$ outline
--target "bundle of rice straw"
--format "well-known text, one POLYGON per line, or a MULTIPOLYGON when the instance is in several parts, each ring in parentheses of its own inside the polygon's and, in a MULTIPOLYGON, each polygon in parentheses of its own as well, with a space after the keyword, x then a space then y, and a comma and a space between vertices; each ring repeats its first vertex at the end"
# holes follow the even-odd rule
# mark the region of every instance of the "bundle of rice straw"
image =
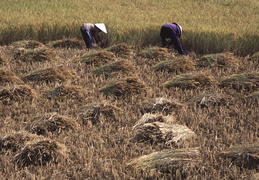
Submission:
POLYGON ((195 97, 194 96, 194 101, 197 106, 203 108, 213 107, 218 106, 229 106, 231 103, 232 97, 224 94, 200 94, 195 97))
POLYGON ((59 133, 63 131, 70 130, 74 130, 78 128, 79 126, 79 125, 76 120, 73 119, 65 116, 60 115, 56 113, 50 113, 40 116, 38 116, 32 119, 28 124, 26 128, 26 130, 30 132, 31 133, 35 133, 35 134, 47 136, 49 132, 54 133, 59 133))
POLYGON ((167 48, 155 47, 149 47, 151 48, 147 48, 143 50, 139 53, 140 56, 144 58, 155 59, 163 59, 167 57, 168 55, 168 50, 167 48))
POLYGON ((153 69, 156 71, 162 71, 173 72, 178 73, 185 72, 193 70, 195 70, 195 65, 190 56, 180 56, 173 59, 168 60, 160 62, 159 63, 155 65, 153 69))
POLYGON ((4 104, 8 104, 12 102, 17 102, 30 101, 38 97, 38 95, 35 90, 33 90, 30 86, 26 85, 21 85, 11 88, 5 88, 1 90, 0 91, 0 99, 4 104))
POLYGON ((259 51, 258 51, 255 53, 250 57, 247 59, 249 60, 257 62, 259 61, 259 51))
POLYGON ((106 50, 112 52, 119 57, 128 58, 132 58, 135 52, 135 49, 134 51, 133 47, 130 46, 125 43, 121 43, 121 44, 114 45, 105 49, 106 50))
POLYGON ((0 85, 2 86, 6 86, 8 84, 22 84, 23 82, 20 78, 16 76, 14 72, 10 71, 11 70, 0 69, 0 85))
POLYGON ((46 46, 42 43, 38 41, 34 40, 24 40, 20 41, 17 41, 11 44, 11 46, 13 46, 15 48, 19 48, 32 49, 41 47, 45 47, 46 46))
POLYGON ((114 106, 104 103, 95 103, 91 104, 88 104, 79 109, 79 116, 83 123, 84 124, 88 124, 86 123, 91 122, 92 124, 96 124, 102 122, 103 122, 106 120, 111 121, 115 121, 116 119, 115 112, 120 110, 118 107, 114 106))
POLYGON ((215 66, 220 67, 227 67, 238 66, 240 62, 241 61, 232 54, 234 53, 226 52, 224 53, 210 54, 202 56, 197 62, 196 65, 200 67, 211 67, 215 66))
POLYGON ((151 154, 141 156, 130 161, 127 165, 141 171, 145 171, 148 173, 154 172, 153 171, 157 172, 168 173, 171 173, 176 175, 176 172, 180 172, 182 177, 184 177, 185 173, 191 168, 198 167, 202 162, 201 156, 198 148, 189 148, 187 149, 177 149, 165 150, 151 153, 151 154))
POLYGON ((75 72, 69 69, 65 66, 61 65, 62 66, 53 67, 49 68, 41 69, 36 70, 29 73, 23 77, 23 80, 28 81, 33 81, 37 83, 41 82, 43 81, 48 83, 53 82, 63 82, 67 80, 76 78, 77 76, 75 72))
POLYGON ((134 140, 137 142, 143 142, 147 143, 154 144, 162 143, 166 145, 178 145, 183 143, 184 141, 189 140, 194 137, 195 137, 195 133, 187 127, 182 125, 176 124, 169 124, 161 122, 154 122, 152 123, 145 123, 142 125, 137 126, 137 127, 135 131, 134 140))
POLYGON ((56 59, 56 55, 55 52, 50 49, 45 47, 43 49, 42 47, 40 48, 25 50, 20 54, 20 58, 19 59, 24 62, 37 62, 35 61, 41 62, 48 61, 52 61, 56 59))
POLYGON ((83 41, 76 39, 72 39, 67 38, 60 40, 52 41, 47 44, 47 46, 55 48, 64 48, 71 49, 69 48, 78 49, 83 49, 85 45, 83 41))
POLYGON ((48 139, 45 139, 41 140, 28 143, 25 146, 20 152, 13 157, 12 162, 22 168, 28 166, 32 165, 37 166, 43 166, 47 164, 48 163, 58 163, 61 159, 66 157, 66 149, 65 145, 61 144, 56 141, 48 139))
POLYGON ((0 65, 2 65, 6 63, 8 61, 0 55, 0 65))
POLYGON ((254 72, 256 73, 237 74, 234 74, 230 76, 225 78, 225 79, 220 82, 219 86, 222 87, 230 87, 236 90, 240 90, 245 89, 250 91, 251 90, 258 90, 259 88, 259 72, 254 72))
POLYGON ((219 153, 218 152, 218 156, 224 158, 228 158, 232 160, 232 163, 238 166, 247 168, 251 169, 255 169, 259 170, 259 165, 258 167, 259 161, 259 143, 255 143, 253 144, 244 144, 236 146, 231 147, 226 150, 219 153))
POLYGON ((180 109, 184 105, 174 100, 171 100, 161 97, 158 98, 154 98, 148 99, 142 102, 142 106, 141 111, 142 114, 147 113, 157 113, 166 114, 164 115, 172 114, 174 111, 180 109))
POLYGON ((104 65, 100 67, 94 69, 93 73, 95 73, 97 75, 102 75, 106 77, 111 77, 117 74, 120 74, 126 76, 135 74, 134 73, 134 68, 131 62, 128 61, 123 59, 120 59, 120 60, 107 64, 104 65))
POLYGON ((176 119, 175 117, 171 115, 169 116, 165 116, 161 114, 155 114, 145 113, 135 124, 133 127, 133 129, 146 123, 159 122, 163 122, 169 124, 175 123, 176 119))
POLYGON ((62 85, 48 91, 47 90, 44 94, 48 97, 46 98, 53 99, 64 99, 68 98, 80 100, 83 98, 82 91, 83 88, 80 86, 74 86, 62 85))
POLYGON ((171 80, 164 83, 164 87, 168 88, 175 87, 184 88, 182 89, 189 88, 194 88, 208 86, 215 84, 215 79, 213 75, 209 72, 202 72, 200 73, 184 74, 178 75, 171 80))
POLYGON ((79 61, 86 64, 92 64, 100 66, 101 65, 106 64, 115 60, 115 55, 111 52, 103 50, 99 51, 95 51, 83 54, 81 58, 80 57, 79 61))
POLYGON ((122 96, 128 95, 145 93, 146 92, 146 88, 144 84, 137 78, 128 77, 128 78, 121 79, 109 82, 104 87, 100 88, 100 92, 102 92, 107 95, 122 96))
POLYGON ((22 148, 28 142, 43 138, 44 137, 40 136, 26 132, 27 131, 19 131, 17 132, 11 133, 3 136, 3 137, 0 138, 0 151, 5 150, 11 150, 12 152, 16 152, 22 148))

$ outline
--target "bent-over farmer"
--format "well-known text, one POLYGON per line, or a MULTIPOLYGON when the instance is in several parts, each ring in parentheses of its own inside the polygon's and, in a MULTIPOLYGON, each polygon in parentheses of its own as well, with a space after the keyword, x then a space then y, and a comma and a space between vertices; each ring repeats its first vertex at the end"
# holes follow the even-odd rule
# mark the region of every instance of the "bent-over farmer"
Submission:
POLYGON ((182 32, 182 28, 179 24, 175 23, 165 23, 161 28, 160 35, 162 43, 162 47, 170 47, 170 45, 174 44, 175 48, 177 49, 178 53, 184 55, 182 54, 186 54, 185 53, 179 40, 179 39, 181 36, 182 32), (168 41, 167 43, 167 39, 170 39, 169 43, 168 41))
POLYGON ((103 42, 101 40, 99 36, 99 33, 102 32, 107 33, 107 31, 104 23, 90 24, 92 23, 84 23, 81 27, 80 29, 86 46, 88 49, 92 49, 93 47, 92 48, 93 38, 99 46, 103 46, 103 42))

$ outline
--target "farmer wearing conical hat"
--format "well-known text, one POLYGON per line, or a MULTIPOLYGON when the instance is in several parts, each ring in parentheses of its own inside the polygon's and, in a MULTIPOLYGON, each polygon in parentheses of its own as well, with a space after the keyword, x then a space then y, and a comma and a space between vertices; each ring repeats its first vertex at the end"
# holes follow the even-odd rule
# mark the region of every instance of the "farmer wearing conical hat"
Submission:
POLYGON ((177 50, 179 54, 185 54, 185 52, 184 52, 181 44, 179 40, 179 39, 181 36, 182 32, 182 28, 179 24, 175 23, 165 23, 161 28, 160 35, 162 43, 162 47, 170 47, 170 45, 174 44, 174 45, 177 50), (166 39, 170 39, 169 43, 168 41, 167 43, 166 39))
POLYGON ((94 39, 96 43, 100 46, 104 45, 99 36, 99 33, 102 32, 107 33, 107 31, 105 25, 106 24, 100 23, 94 24, 88 23, 84 23, 81 27, 80 29, 86 46, 89 49, 87 50, 92 49, 92 45, 93 39, 94 39))

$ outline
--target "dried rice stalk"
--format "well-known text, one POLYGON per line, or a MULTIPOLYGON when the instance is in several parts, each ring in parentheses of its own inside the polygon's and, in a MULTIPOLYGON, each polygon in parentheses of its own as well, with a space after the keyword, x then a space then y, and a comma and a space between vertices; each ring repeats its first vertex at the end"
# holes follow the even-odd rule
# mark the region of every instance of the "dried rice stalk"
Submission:
POLYGON ((236 90, 246 89, 249 90, 258 90, 259 86, 259 72, 254 72, 256 73, 238 74, 234 74, 230 76, 225 78, 220 84, 220 87, 230 87, 236 90))
POLYGON ((141 118, 140 120, 136 122, 136 123, 133 127, 133 129, 146 123, 159 122, 163 122, 169 124, 175 123, 176 120, 174 116, 170 115, 172 116, 164 116, 160 114, 155 114, 145 113, 141 118))
POLYGON ((127 165, 143 171, 152 172, 152 170, 165 173, 166 172, 175 172, 176 170, 180 170, 180 172, 184 174, 184 172, 195 166, 199 166, 202 161, 199 150, 198 148, 191 148, 189 149, 177 149, 167 150, 156 152, 146 155, 144 155, 134 159, 130 162, 127 165))
POLYGON ((94 69, 93 73, 95 73, 97 75, 104 75, 106 77, 110 77, 114 74, 119 73, 125 76, 129 75, 133 75, 134 73, 134 69, 133 65, 129 61, 122 59, 121 60, 104 65, 95 69, 94 69))
POLYGON ((32 165, 37 166, 43 166, 47 164, 48 163, 58 163, 58 161, 66 156, 66 146, 55 141, 48 139, 43 139, 43 140, 27 143, 25 147, 17 154, 13 157, 12 162, 12 163, 16 164, 20 167, 24 167, 32 165))
POLYGON ((147 113, 161 113, 166 115, 171 114, 175 111, 174 110, 180 109, 180 108, 184 105, 180 103, 172 100, 169 100, 165 98, 151 98, 153 99, 144 100, 146 101, 142 102, 142 108, 141 110, 142 114, 147 113))
POLYGON ((168 50, 167 48, 153 47, 149 47, 151 48, 147 48, 141 51, 139 55, 144 58, 157 59, 162 59, 167 57, 168 55, 168 50))
POLYGON ((79 61, 87 64, 102 65, 110 62, 115 60, 115 55, 111 52, 103 50, 102 51, 92 52, 83 54, 83 55, 79 60, 79 61))
POLYGON ((259 60, 259 51, 258 51, 255 53, 250 57, 247 59, 255 62, 258 62, 259 60))
POLYGON ((6 63, 8 61, 0 55, 0 65, 2 65, 6 63))
POLYGON ((178 145, 183 142, 192 138, 196 136, 195 135, 194 132, 187 127, 182 125, 174 124, 168 124, 160 122, 155 122, 151 123, 145 123, 142 125, 137 127, 134 139, 137 142, 144 142, 153 144, 162 143, 163 143, 167 145, 178 145))
POLYGON ((254 99, 259 100, 259 91, 256 91, 248 95, 248 97, 254 99))
POLYGON ((11 102, 17 102, 30 101, 38 97, 37 93, 29 86, 25 85, 21 85, 14 88, 5 88, 0 91, 0 100, 5 104, 9 104, 11 102))
POLYGON ((91 122, 93 124, 99 123, 103 121, 104 120, 109 120, 114 121, 116 120, 115 111, 120 111, 120 109, 114 106, 109 105, 107 104, 100 103, 96 103, 92 104, 89 104, 79 109, 79 116, 81 120, 82 118, 83 124, 87 124, 87 122, 91 122))
POLYGON ((221 94, 201 94, 197 96, 194 99, 196 105, 202 108, 206 108, 216 106, 225 106, 229 105, 231 101, 231 97, 221 94))
POLYGON ((259 143, 254 143, 256 144, 246 144, 235 146, 232 147, 224 151, 219 153, 219 157, 232 159, 232 163, 237 165, 243 167, 251 169, 255 168, 255 169, 259 170, 259 143))
POLYGON ((71 49, 69 48, 83 49, 85 45, 83 41, 76 39, 70 39, 66 38, 61 40, 52 41, 47 44, 47 46, 55 48, 64 48, 71 49))
POLYGON ((134 55, 135 51, 136 50, 132 49, 134 48, 124 43, 120 43, 122 44, 115 45, 107 48, 105 50, 112 52, 115 54, 120 57, 126 58, 130 58, 134 55))
POLYGON ((211 85, 215 83, 215 80, 212 74, 208 72, 201 72, 203 73, 188 74, 184 74, 176 76, 173 80, 165 82, 164 85, 167 88, 175 87, 184 88, 194 88, 203 86, 207 86, 211 85))
POLYGON ((197 61, 197 66, 202 67, 211 67, 215 66, 220 67, 227 67, 238 66, 240 62, 240 60, 236 58, 233 54, 234 53, 226 52, 225 53, 211 54, 203 56, 197 61))
POLYGON ((195 68, 194 63, 191 58, 192 57, 186 56, 180 56, 176 58, 175 59, 163 61, 154 66, 154 71, 160 71, 164 70, 170 72, 177 72, 175 73, 181 72, 185 72, 196 69, 195 68))
POLYGON ((29 81, 35 81, 37 82, 44 81, 48 83, 51 82, 60 81, 58 82, 63 82, 69 79, 71 79, 77 77, 76 73, 74 71, 70 70, 65 66, 58 66, 58 67, 42 69, 36 70, 31 72, 23 77, 24 80, 29 81))
POLYGON ((259 180, 259 173, 255 173, 254 175, 253 173, 251 180, 259 180))
POLYGON ((126 78, 118 80, 113 81, 108 83, 103 87, 99 89, 100 91, 107 95, 122 96, 128 95, 145 93, 146 91, 145 85, 142 83, 141 83, 139 79, 130 77, 128 78, 126 78))
POLYGON ((15 152, 21 149, 27 142, 36 140, 44 137, 36 135, 27 132, 25 131, 18 131, 20 132, 11 133, 4 136, 0 138, 0 151, 5 150, 12 150, 10 151, 15 152))
POLYGON ((25 48, 20 47, 22 48, 17 48, 13 50, 13 55, 14 59, 20 59, 20 58, 22 55, 23 54, 27 51, 29 50, 25 48))
POLYGON ((42 47, 40 48, 24 50, 25 51, 21 52, 20 57, 19 59, 24 62, 34 62, 38 61, 41 62, 48 61, 52 61, 56 59, 56 55, 52 50, 45 47, 43 49, 42 47))
POLYGON ((60 86, 55 88, 55 89, 45 92, 45 95, 50 99, 63 99, 67 98, 78 99, 78 100, 82 99, 83 95, 82 94, 82 87, 80 86, 74 86, 62 85, 60 86))
POLYGON ((23 82, 22 80, 15 75, 16 74, 9 70, 0 69, 0 84, 1 86, 5 86, 10 83, 13 84, 17 83, 18 84, 22 84, 23 82))
POLYGON ((79 126, 79 125, 75 120, 65 116, 60 115, 56 113, 51 113, 40 116, 39 116, 32 119, 28 124, 26 128, 26 130, 32 133, 36 133, 35 134, 47 136, 49 132, 55 133, 59 133, 66 130, 74 130, 78 128, 79 126))
POLYGON ((32 49, 42 47, 46 46, 45 45, 38 41, 32 40, 23 40, 21 41, 17 41, 11 44, 11 46, 14 46, 15 48, 19 48, 32 49))

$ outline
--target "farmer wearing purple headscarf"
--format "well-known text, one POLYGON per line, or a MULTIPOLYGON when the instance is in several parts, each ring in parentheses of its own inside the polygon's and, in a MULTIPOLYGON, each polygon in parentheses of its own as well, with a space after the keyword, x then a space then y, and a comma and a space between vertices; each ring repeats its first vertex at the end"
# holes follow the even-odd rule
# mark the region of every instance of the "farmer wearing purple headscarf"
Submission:
POLYGON ((182 33, 182 27, 176 23, 166 23, 168 24, 164 24, 161 28, 160 35, 163 47, 168 47, 173 44, 174 44, 176 49, 177 49, 178 53, 183 55, 186 53, 183 50, 182 46, 179 40, 180 37, 182 33), (166 39, 170 39, 169 43, 168 41, 167 43, 166 39))
POLYGON ((85 23, 81 26, 80 30, 82 34, 85 44, 88 49, 88 50, 93 48, 92 47, 93 38, 97 44, 101 46, 103 44, 99 36, 99 32, 102 32, 107 33, 107 31, 105 25, 102 23, 93 24, 89 23, 85 23))

